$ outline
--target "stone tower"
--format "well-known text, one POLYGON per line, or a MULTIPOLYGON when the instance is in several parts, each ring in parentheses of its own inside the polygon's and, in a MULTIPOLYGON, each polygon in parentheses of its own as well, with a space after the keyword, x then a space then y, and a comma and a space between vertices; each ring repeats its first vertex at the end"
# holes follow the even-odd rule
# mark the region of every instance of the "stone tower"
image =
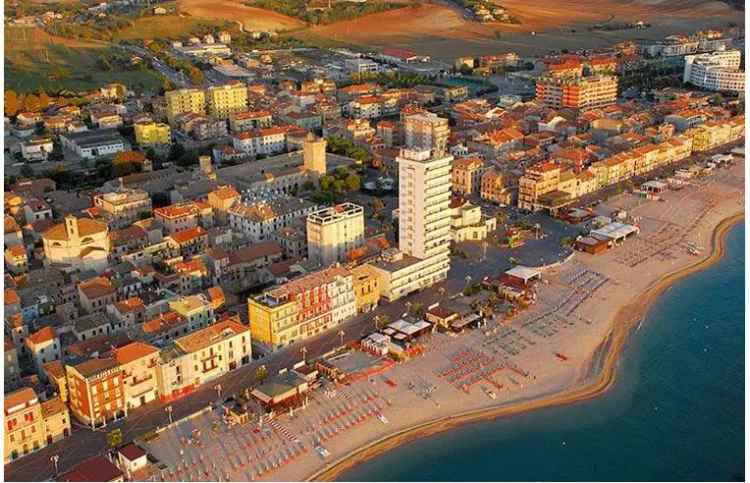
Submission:
POLYGON ((317 138, 312 133, 308 133, 303 142, 303 157, 305 170, 314 172, 319 176, 325 175, 327 167, 326 164, 326 153, 325 151, 327 143, 326 138, 317 138))

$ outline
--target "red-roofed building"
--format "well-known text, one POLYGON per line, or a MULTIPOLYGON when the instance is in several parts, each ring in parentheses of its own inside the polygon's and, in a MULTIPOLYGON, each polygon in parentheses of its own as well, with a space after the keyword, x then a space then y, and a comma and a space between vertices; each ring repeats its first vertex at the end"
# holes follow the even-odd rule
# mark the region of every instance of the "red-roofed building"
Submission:
POLYGON ((108 459, 103 456, 98 456, 80 463, 69 471, 57 477, 57 481, 64 482, 121 482, 125 481, 123 472, 108 459))
POLYGON ((158 395, 157 375, 159 358, 159 352, 157 348, 148 344, 136 341, 115 350, 114 355, 122 370, 125 404, 128 410, 145 404, 156 399, 158 395))
POLYGON ((25 341, 35 367, 38 372, 40 372, 44 364, 52 361, 59 360, 61 356, 61 348, 59 339, 55 331, 52 327, 45 327, 27 336, 25 341))

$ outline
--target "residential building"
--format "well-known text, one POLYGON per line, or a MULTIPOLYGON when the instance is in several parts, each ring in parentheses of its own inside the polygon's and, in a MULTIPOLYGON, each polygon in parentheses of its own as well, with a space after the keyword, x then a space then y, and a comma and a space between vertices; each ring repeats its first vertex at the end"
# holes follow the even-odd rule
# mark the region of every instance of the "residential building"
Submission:
POLYGON ((187 321, 187 329, 189 333, 205 327, 211 324, 215 321, 215 316, 212 305, 205 295, 201 294, 196 294, 177 298, 169 301, 169 309, 187 321))
POLYGON ((142 217, 147 217, 151 215, 152 207, 152 203, 151 198, 147 192, 138 188, 123 188, 113 192, 99 194, 94 197, 94 205, 108 215, 113 221, 112 225, 115 227, 123 227, 128 226, 133 222, 137 221, 142 217))
POLYGON ((189 112, 197 114, 205 114, 205 108, 206 100, 204 91, 199 89, 180 89, 165 92, 166 106, 166 113, 170 124, 173 123, 178 115, 189 112))
POLYGON ((26 249, 23 245, 19 244, 20 245, 13 245, 5 249, 4 256, 6 266, 9 272, 16 275, 26 273, 28 270, 28 255, 26 249))
POLYGON ((59 397, 53 397, 41 403, 42 409, 42 416, 44 423, 44 435, 46 444, 52 444, 70 435, 71 431, 71 425, 69 409, 63 400, 59 397))
POLYGON ((496 217, 484 217, 480 207, 467 202, 465 203, 460 201, 451 204, 451 215, 452 219, 451 228, 451 237, 454 242, 473 241, 481 241, 486 239, 489 233, 493 232, 496 228, 496 217))
POLYGON ((41 403, 33 388, 25 387, 4 395, 4 463, 7 464, 17 459, 46 446, 46 442, 44 434, 44 422, 41 403))
POLYGON ((355 302, 357 313, 364 313, 372 311, 377 307, 380 297, 380 283, 377 271, 368 264, 362 264, 351 269, 352 274, 353 288, 355 296, 355 302))
POLYGON ((200 386, 252 361, 251 334, 249 328, 239 322, 237 318, 228 318, 210 326, 179 338, 160 351, 160 362, 158 372, 158 386, 161 400, 166 401, 186 395, 200 386))
POLYGON ((224 224, 228 223, 228 214, 229 210, 233 205, 241 200, 241 197, 238 191, 231 185, 221 185, 207 195, 207 202, 212 209, 217 220, 220 224, 224 224))
POLYGON ((578 109, 583 111, 607 106, 616 103, 618 91, 618 80, 616 76, 610 75, 594 75, 587 77, 567 77, 545 76, 538 78, 536 82, 536 100, 547 106, 555 108, 569 108, 578 109))
POLYGON ((740 50, 721 50, 715 52, 685 56, 685 61, 683 81, 704 89, 715 91, 744 92, 745 87, 745 72, 740 70, 741 54, 740 50))
POLYGON ((129 409, 136 408, 157 399, 158 395, 158 387, 157 376, 159 357, 159 350, 155 347, 139 341, 135 341, 114 350, 114 356, 122 371, 125 406, 129 409))
POLYGON ((182 231, 192 229, 198 226, 201 218, 201 213, 197 203, 189 202, 180 203, 154 209, 153 213, 155 220, 159 222, 164 228, 167 234, 173 234, 182 231))
POLYGON ((267 128, 272 126, 273 120, 271 112, 267 110, 256 110, 254 111, 248 111, 232 112, 229 116, 229 120, 230 130, 234 133, 263 128, 267 128))
POLYGON ((346 261, 346 256, 349 251, 361 245, 364 240, 364 209, 360 206, 347 202, 315 211, 307 216, 307 248, 310 261, 325 266, 338 262, 346 261))
POLYGON ((102 276, 98 276, 84 281, 78 284, 78 291, 80 306, 87 314, 99 314, 105 312, 108 305, 113 304, 117 298, 117 290, 113 283, 107 278, 102 276))
POLYGON ((248 299, 248 312, 253 338, 275 350, 297 341, 306 339, 337 325, 356 314, 356 303, 351 272, 339 266, 334 266, 323 270, 306 275, 269 290, 260 295, 248 299))
POLYGON ((376 62, 369 59, 359 58, 353 58, 349 59, 346 59, 344 63, 348 71, 355 75, 373 73, 377 73, 380 69, 380 65, 376 62))
POLYGON ((21 151, 21 155, 24 160, 31 162, 46 161, 49 156, 52 152, 54 146, 51 138, 45 137, 35 137, 27 141, 23 141, 20 143, 21 151))
POLYGON ((484 171, 484 164, 482 160, 477 157, 454 159, 452 171, 452 190, 456 193, 472 196, 471 195, 479 194, 481 185, 481 178, 484 171))
POLYGON ((41 374, 43 366, 47 363, 61 359, 61 349, 60 340, 54 328, 48 326, 42 328, 28 336, 25 341, 27 348, 32 360, 35 370, 41 374))
POLYGON ((270 127, 236 133, 232 139, 232 146, 250 156, 267 155, 279 154, 287 150, 287 137, 288 129, 281 127, 270 127))
POLYGON ((692 151, 699 152, 707 151, 728 143, 736 141, 744 137, 744 116, 739 116, 731 119, 709 121, 699 126, 687 130, 684 134, 692 139, 692 151))
POLYGON ((315 204, 300 198, 285 196, 267 197, 251 199, 236 204, 229 209, 229 224, 232 229, 244 235, 254 242, 266 241, 271 240, 271 235, 283 228, 289 226, 296 220, 312 213, 316 208, 315 204))
POLYGON ((167 124, 150 121, 145 121, 134 123, 134 130, 136 142, 139 146, 146 147, 150 147, 171 144, 171 127, 167 124))
POLYGON ((56 481, 65 482, 123 482, 125 481, 123 472, 105 456, 95 456, 76 465, 70 470, 58 476, 56 481))
POLYGON ((512 193, 510 189, 510 184, 507 175, 503 173, 498 169, 493 167, 484 172, 481 178, 481 198, 490 201, 503 205, 510 205, 512 201, 512 193))
POLYGON ((245 111, 247 107, 247 87, 245 83, 239 81, 235 81, 225 85, 209 87, 206 92, 206 99, 209 113, 214 116, 224 119, 228 118, 230 114, 245 111))
POLYGON ((84 218, 77 218, 71 214, 64 218, 64 223, 58 224, 42 233, 42 238, 46 263, 58 264, 77 269, 91 269, 101 273, 107 266, 110 250, 109 231, 106 224, 92 219, 84 218))
POLYGON ((105 425, 114 419, 127 415, 127 408, 125 400, 122 369, 114 358, 93 358, 75 365, 66 365, 67 380, 69 395, 69 407, 74 416, 81 422, 94 428, 105 425))

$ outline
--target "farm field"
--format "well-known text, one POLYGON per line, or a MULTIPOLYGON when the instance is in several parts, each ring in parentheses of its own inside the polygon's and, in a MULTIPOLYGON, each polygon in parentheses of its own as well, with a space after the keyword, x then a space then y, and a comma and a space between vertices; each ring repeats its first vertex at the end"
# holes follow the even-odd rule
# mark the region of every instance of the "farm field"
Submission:
POLYGON ((180 11, 188 14, 193 17, 198 18, 216 20, 223 20, 242 24, 245 30, 256 30, 280 32, 305 27, 305 23, 297 19, 267 10, 246 6, 241 3, 227 0, 178 0, 177 4, 180 11))
POLYGON ((51 92, 62 89, 83 90, 98 87, 107 82, 120 82, 130 87, 152 90, 158 89, 162 82, 152 71, 124 71, 120 70, 104 71, 97 66, 97 59, 110 45, 104 42, 75 40, 52 36, 36 28, 23 28, 5 27, 5 87, 21 92, 29 92, 45 89, 51 92))
POLYGON ((150 16, 146 16, 136 19, 133 25, 124 29, 118 31, 115 36, 115 40, 142 40, 160 38, 176 39, 186 36, 202 27, 212 27, 221 25, 226 22, 200 17, 196 17, 186 14, 169 14, 171 15, 150 16))

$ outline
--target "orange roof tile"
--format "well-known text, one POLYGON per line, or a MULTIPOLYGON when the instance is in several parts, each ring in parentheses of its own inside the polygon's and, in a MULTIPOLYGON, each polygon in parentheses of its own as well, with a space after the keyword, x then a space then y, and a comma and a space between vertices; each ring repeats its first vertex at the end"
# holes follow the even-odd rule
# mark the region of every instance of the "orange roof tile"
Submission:
POLYGON ((53 328, 48 326, 41 329, 28 336, 27 340, 34 345, 37 345, 52 341, 56 338, 56 334, 53 328))
POLYGON ((148 344, 139 341, 135 341, 128 344, 115 350, 115 358, 119 364, 126 364, 159 352, 157 348, 148 344))

